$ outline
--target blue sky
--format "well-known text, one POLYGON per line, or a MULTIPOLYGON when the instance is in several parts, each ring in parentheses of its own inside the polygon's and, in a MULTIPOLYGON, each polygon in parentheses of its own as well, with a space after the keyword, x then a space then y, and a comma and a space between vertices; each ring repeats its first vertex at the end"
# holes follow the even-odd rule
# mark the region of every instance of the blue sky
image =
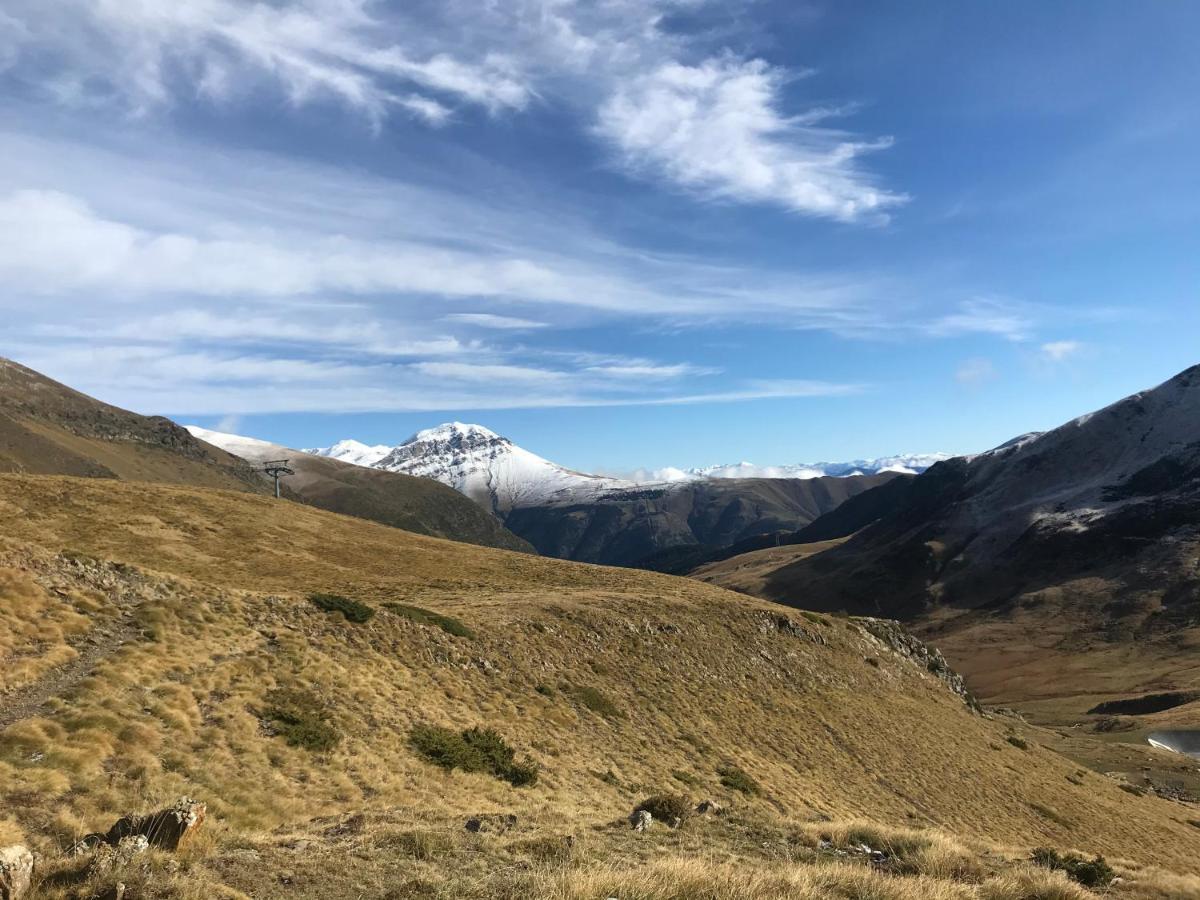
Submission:
POLYGON ((778 464, 922 451, 972 452, 1051 425, 1163 380, 1200 358, 1200 54, 1200 5, 1171 2, 946 3, 496 0, 432 2, 176 0, 6 0, 0 21, 0 352, 112 403, 304 447, 348 437, 388 444, 447 419, 477 421, 560 463, 605 472, 738 461, 778 464))

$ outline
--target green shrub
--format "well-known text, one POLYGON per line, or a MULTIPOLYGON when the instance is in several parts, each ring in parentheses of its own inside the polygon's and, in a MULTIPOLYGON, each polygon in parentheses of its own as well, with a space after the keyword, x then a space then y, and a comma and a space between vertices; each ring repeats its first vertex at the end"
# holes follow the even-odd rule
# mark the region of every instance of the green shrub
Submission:
POLYGON ((357 601, 336 594, 315 593, 310 595, 308 599, 320 609, 326 612, 340 612, 347 621, 360 624, 366 622, 372 618, 375 612, 371 607, 357 601))
POLYGON ((594 687, 581 687, 571 686, 570 691, 577 701, 589 710, 607 718, 619 718, 624 716, 623 711, 618 707, 605 695, 594 687))
POLYGON ((644 800, 635 808, 635 813, 644 810, 650 813, 655 820, 664 822, 672 827, 677 827, 689 818, 693 811, 693 801, 687 796, 676 794, 662 794, 649 797, 644 800))
POLYGON ((413 606, 393 602, 389 602, 382 605, 388 610, 402 617, 419 624, 435 626, 453 636, 471 639, 475 637, 474 632, 458 619, 413 606))
POLYGON ((323 705, 319 699, 309 691, 291 688, 281 688, 270 691, 266 697, 267 705, 262 714, 262 718, 269 722, 274 732, 285 739, 289 745, 317 752, 331 751, 340 740, 340 735, 329 721, 323 705))
POLYGON ((535 691, 543 696, 550 697, 554 695, 554 688, 546 683, 540 683, 535 686, 535 691))
POLYGON ((695 786, 700 784, 701 780, 691 773, 677 769, 672 771, 672 777, 684 784, 690 786, 695 786))
POLYGON ((495 730, 472 728, 457 732, 440 726, 420 725, 413 728, 410 734, 410 742, 415 751, 429 762, 449 770, 457 768, 467 772, 486 772, 515 786, 526 786, 536 784, 539 774, 539 766, 531 760, 515 761, 515 752, 495 730))
POLYGON ((1028 742, 1014 735, 1010 735, 1006 737, 1006 741, 1013 746, 1026 751, 1030 749, 1028 742))
POLYGON ((1068 877, 1087 888, 1101 888, 1109 886, 1115 878, 1115 873, 1102 856, 1097 856, 1091 860, 1074 853, 1061 854, 1052 848, 1041 847, 1033 850, 1032 857, 1037 865, 1050 869, 1063 871, 1068 877))
POLYGON ((731 765, 723 765, 716 770, 720 778, 720 783, 725 787, 736 790, 748 795, 755 795, 759 793, 759 785, 750 775, 741 768, 731 765))

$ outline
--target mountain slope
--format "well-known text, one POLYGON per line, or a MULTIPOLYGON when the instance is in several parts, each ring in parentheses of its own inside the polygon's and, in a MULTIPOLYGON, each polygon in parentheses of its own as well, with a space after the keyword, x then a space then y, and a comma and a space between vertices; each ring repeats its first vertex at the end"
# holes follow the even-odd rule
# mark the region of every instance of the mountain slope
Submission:
MULTIPOLYGON (((1098 694, 1144 687, 1165 672, 1158 662, 1139 668, 1113 662, 1112 679, 1090 671, 1103 655, 1127 647, 1168 660, 1185 651, 1200 621, 1200 573, 1195 562, 1200 549, 1200 367, 1193 367, 1163 384, 1042 434, 1026 435, 987 453, 940 463, 909 483, 891 511, 834 549, 782 567, 766 580, 763 595, 808 608, 868 611, 915 620, 955 652, 984 694, 1010 699, 1076 690, 1098 694), (1002 641, 1011 649, 1002 658, 982 649, 1002 641), (1060 680, 1047 682, 1040 667, 1056 665, 1060 680), (1092 653, 1089 667, 1079 654, 1092 653)), ((824 530, 817 521, 815 535, 830 536, 841 529, 824 530)))
POLYGON ((451 488, 431 480, 370 468, 312 455, 265 441, 188 426, 191 435, 256 465, 267 460, 286 458, 296 474, 282 480, 287 497, 330 511, 356 516, 418 533, 492 547, 529 552, 533 549, 528 543, 510 532, 494 517, 451 488))
POLYGON ((639 486, 624 490, 606 490, 586 502, 513 508, 505 519, 509 528, 529 541, 540 553, 565 559, 684 572, 689 567, 683 560, 706 556, 719 548, 760 535, 792 531, 834 509, 846 499, 898 476, 882 474, 870 476, 828 477, 809 479, 728 479, 639 486))
MULTIPOLYGON (((508 875, 549 859, 561 875, 637 865, 638 858, 757 854, 763 860, 809 858, 797 835, 829 818, 926 825, 1027 850, 1034 843, 1070 846, 1194 870, 1200 857, 1200 833, 1175 803, 1128 792, 1032 741, 1018 747, 1011 722, 976 715, 921 658, 905 655, 880 623, 781 615, 777 607, 691 581, 636 571, 591 567, 448 542, 252 495, 133 483, 0 475, 0 576, 4 693, 45 697, 0 733, 1 826, 22 833, 53 858, 55 841, 109 826, 117 811, 155 807, 184 794, 208 801, 211 839, 185 860, 189 879, 220 879, 255 897, 430 896, 596 897, 610 893, 492 889, 508 875), (443 771, 420 758, 410 737, 418 725, 492 728, 541 767, 537 784, 519 789, 485 774, 443 771), (644 836, 632 833, 624 817, 647 794, 674 791, 716 797, 730 813, 673 833, 660 825, 644 836), (270 723, 280 695, 303 697, 334 740, 315 750, 292 744, 270 723), (129 635, 80 678, 54 694, 61 662, 113 628, 129 635), (374 617, 357 625, 306 600, 313 591, 334 591, 372 606, 374 617), (467 631, 452 634, 389 603, 415 604, 461 620, 467 631), (728 774, 737 768, 752 777, 757 793, 741 793, 728 774), (443 890, 459 865, 472 877, 443 890)), ((891 897, 891 876, 837 895, 891 897)), ((1028 893, 976 894, 963 887, 946 897, 1044 896, 1028 893)))
POLYGON ((200 441, 166 418, 144 416, 114 407, 69 388, 15 362, 0 357, 0 471, 153 481, 265 492, 265 481, 239 458, 200 441))

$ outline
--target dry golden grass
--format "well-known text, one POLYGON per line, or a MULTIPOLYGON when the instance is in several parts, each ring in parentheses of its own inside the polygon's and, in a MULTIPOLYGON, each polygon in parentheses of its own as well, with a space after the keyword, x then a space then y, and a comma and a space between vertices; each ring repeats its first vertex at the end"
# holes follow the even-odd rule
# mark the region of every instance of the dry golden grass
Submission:
POLYGON ((50 595, 40 588, 27 573, 11 570, 0 570, 0 597, 5 598, 0 608, 0 696, 60 665, 68 663, 76 654, 67 642, 87 633, 94 624, 89 615, 103 608, 103 598, 61 597, 50 595))
POLYGON ((763 596, 767 580, 780 568, 825 551, 844 542, 845 538, 835 540, 761 549, 702 566, 689 573, 689 577, 732 590, 756 596, 763 596))
MULTIPOLYGON (((774 627, 779 608, 689 580, 565 563, 436 540, 256 496, 117 482, 4 476, 0 478, 0 607, 85 618, 101 630, 123 621, 134 637, 106 654, 31 716, 0 732, 0 806, 39 849, 50 854, 127 812, 151 809, 187 793, 210 803, 213 879, 254 896, 385 896, 413 878, 439 893, 390 896, 503 896, 585 897, 591 879, 643 874, 654 884, 661 859, 700 859, 716 882, 784 897, 766 863, 811 862, 823 828, 836 845, 859 829, 892 846, 904 876, 848 873, 876 885, 855 896, 902 900, 924 878, 920 892, 998 900, 1020 894, 981 894, 995 879, 973 842, 1077 847, 1185 873, 1200 869, 1200 836, 1166 800, 1131 796, 1098 774, 1070 781, 1079 767, 1036 744, 1026 752, 1004 742, 1009 723, 978 718, 928 673, 893 655, 850 621, 792 618, 801 636, 774 627), (537 786, 518 789, 487 775, 446 772, 421 761, 407 743, 412 726, 493 727, 543 770, 537 786), (342 739, 330 753, 312 753, 270 735, 261 717, 268 693, 279 687, 305 689, 320 699, 342 739), (680 830, 635 837, 621 821, 645 795, 680 791, 721 800, 733 813, 680 830), (364 861, 344 873, 346 848, 313 819, 361 814, 382 822, 380 845, 353 845, 364 861), (354 625, 307 602, 310 591, 334 591, 378 607, 371 621, 354 625), (459 618, 476 636, 458 637, 385 609, 385 601, 410 604, 459 618), (464 837, 462 822, 479 813, 515 814, 520 824, 512 835, 464 837), (716 770, 727 763, 743 768, 763 787, 760 797, 723 789, 716 770), (611 714, 585 703, 580 688, 594 688, 613 706, 611 714), (288 834, 319 845, 299 852, 281 845, 288 834), (889 821, 921 827, 871 832, 889 821)), ((79 632, 61 627, 25 646, 31 659, 63 659, 75 652, 79 632)), ((11 680, 17 692, 45 683, 46 672, 33 666, 11 680)), ((794 891, 817 890, 802 879, 836 876, 796 870, 794 891)), ((647 892, 629 881, 627 896, 735 896, 647 892)))

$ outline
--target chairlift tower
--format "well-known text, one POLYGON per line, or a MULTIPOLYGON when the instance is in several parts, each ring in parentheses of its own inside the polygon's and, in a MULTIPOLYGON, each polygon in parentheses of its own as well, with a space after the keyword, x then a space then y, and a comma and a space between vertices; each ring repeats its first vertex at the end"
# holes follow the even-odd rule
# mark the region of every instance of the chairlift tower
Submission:
POLYGON ((287 459, 266 461, 262 465, 262 471, 274 479, 274 489, 276 499, 280 498, 280 481, 281 477, 290 476, 295 474, 294 470, 288 466, 289 460, 287 459))

